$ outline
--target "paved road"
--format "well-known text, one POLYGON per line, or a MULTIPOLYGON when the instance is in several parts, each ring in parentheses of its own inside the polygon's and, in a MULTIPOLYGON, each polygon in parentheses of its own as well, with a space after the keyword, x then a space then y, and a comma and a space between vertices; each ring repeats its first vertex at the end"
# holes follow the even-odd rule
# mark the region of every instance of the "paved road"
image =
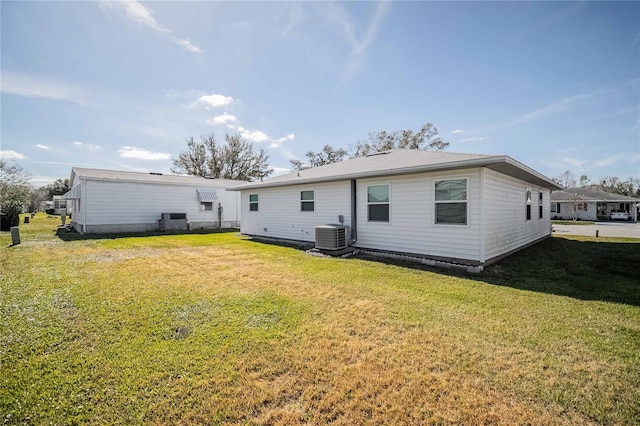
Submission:
POLYGON ((592 225, 553 225, 553 232, 558 235, 565 234, 572 235, 595 236, 597 230, 600 237, 623 237, 640 238, 640 224, 636 223, 626 223, 605 222, 592 225))

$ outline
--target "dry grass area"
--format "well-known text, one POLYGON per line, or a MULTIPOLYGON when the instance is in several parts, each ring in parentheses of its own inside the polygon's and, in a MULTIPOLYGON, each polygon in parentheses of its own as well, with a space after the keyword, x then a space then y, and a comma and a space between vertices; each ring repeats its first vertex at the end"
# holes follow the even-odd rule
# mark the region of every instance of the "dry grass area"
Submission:
MULTIPOLYGON (((640 279, 634 274, 600 268, 602 275, 585 272, 584 289, 566 288, 566 273, 579 274, 579 257, 568 255, 559 263, 529 268, 525 260, 537 252, 521 253, 483 274, 466 276, 359 260, 312 257, 294 249, 256 243, 229 233, 63 241, 55 235, 55 221, 39 215, 30 224, 21 226, 24 244, 9 248, 10 236, 0 234, 0 409, 5 423, 182 424, 408 424, 635 424, 640 418, 640 279), (597 281, 610 280, 605 292, 588 287, 597 281)), ((639 261, 640 245, 637 241, 608 240, 588 245, 591 251, 603 246, 612 257, 639 261)), ((554 238, 545 243, 560 252, 566 238, 554 238)))

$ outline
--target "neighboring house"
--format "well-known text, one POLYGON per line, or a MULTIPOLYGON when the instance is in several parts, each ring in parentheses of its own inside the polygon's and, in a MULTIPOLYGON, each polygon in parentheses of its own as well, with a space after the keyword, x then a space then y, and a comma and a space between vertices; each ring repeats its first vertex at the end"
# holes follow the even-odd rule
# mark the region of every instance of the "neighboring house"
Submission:
POLYGON ((617 194, 590 189, 580 188, 572 188, 560 191, 555 191, 552 193, 550 210, 552 219, 573 220, 575 215, 577 219, 593 221, 602 220, 609 220, 609 215, 612 210, 624 210, 629 214, 630 218, 634 222, 638 220, 638 206, 640 199, 617 194))
POLYGON ((191 176, 163 175, 159 173, 142 173, 73 167, 70 178, 71 190, 61 197, 67 201, 67 211, 72 214, 71 225, 81 233, 133 232, 158 230, 164 225, 160 222, 162 213, 173 213, 176 218, 185 218, 184 225, 188 224, 189 229, 238 227, 240 222, 239 194, 224 191, 226 188, 247 182, 221 179, 209 179, 191 176))
POLYGON ((55 215, 60 215, 63 209, 66 209, 66 200, 62 199, 62 195, 53 195, 51 201, 45 201, 45 210, 55 215))
POLYGON ((350 228, 351 246, 396 253, 406 253, 437 261, 455 262, 480 267, 549 236, 551 232, 549 212, 550 191, 562 188, 550 179, 507 156, 499 156, 411 150, 394 150, 361 157, 234 187, 229 191, 242 191, 242 217, 241 232, 248 235, 314 242, 316 226, 341 222, 350 228))

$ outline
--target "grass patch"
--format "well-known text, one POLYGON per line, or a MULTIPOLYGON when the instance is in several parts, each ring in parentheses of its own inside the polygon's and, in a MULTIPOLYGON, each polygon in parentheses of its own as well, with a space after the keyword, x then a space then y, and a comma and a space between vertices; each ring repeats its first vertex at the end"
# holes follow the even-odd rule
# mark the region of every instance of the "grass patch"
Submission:
POLYGON ((557 225, 594 225, 595 223, 594 221, 580 220, 572 221, 574 220, 551 220, 552 224, 557 225))
POLYGON ((598 423, 635 424, 640 415, 640 280, 632 268, 640 262, 639 240, 556 236, 510 257, 477 276, 418 269, 364 260, 316 258, 294 249, 253 242, 229 233, 62 239, 56 234, 58 221, 39 214, 28 224, 20 225, 23 244, 11 248, 9 233, 0 233, 0 409, 5 423, 66 423, 325 424, 415 424, 446 423, 557 424, 598 423))

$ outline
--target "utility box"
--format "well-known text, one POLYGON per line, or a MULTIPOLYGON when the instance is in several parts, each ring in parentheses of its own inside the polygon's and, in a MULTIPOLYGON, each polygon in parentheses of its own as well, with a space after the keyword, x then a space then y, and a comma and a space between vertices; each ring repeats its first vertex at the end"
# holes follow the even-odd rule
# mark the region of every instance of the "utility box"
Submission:
POLYGON ((186 213, 162 213, 160 221, 160 231, 184 230, 188 230, 188 222, 186 213))

